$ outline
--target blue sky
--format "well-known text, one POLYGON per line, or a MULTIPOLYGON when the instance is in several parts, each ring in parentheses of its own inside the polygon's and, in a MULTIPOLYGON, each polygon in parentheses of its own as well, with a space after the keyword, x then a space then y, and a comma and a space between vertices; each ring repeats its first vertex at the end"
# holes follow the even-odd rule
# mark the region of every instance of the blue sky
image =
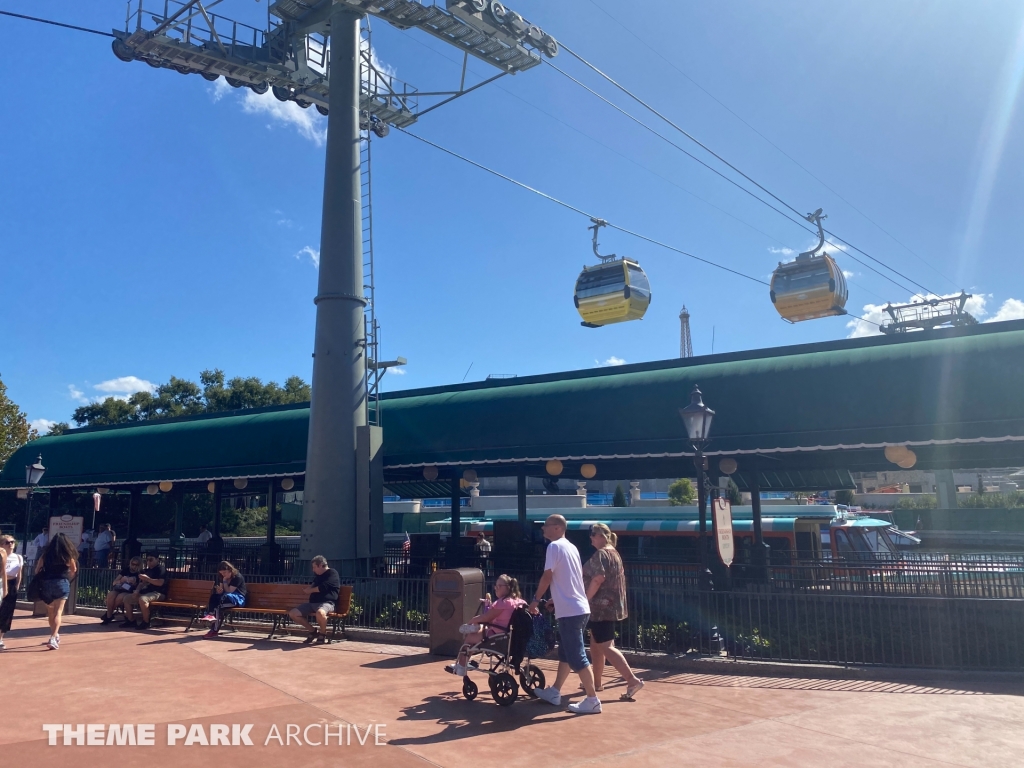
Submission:
MULTIPOLYGON (((0 370, 12 396, 36 423, 68 419, 76 404, 213 368, 280 382, 292 373, 310 378, 325 122, 316 114, 177 73, 118 61, 103 38, 0 16, 0 60, 11 87, 0 111, 0 256, 5 266, 0 289, 0 370)), ((984 319, 1024 317, 1024 274, 1020 270, 1024 192, 1024 134, 1019 95, 1024 64, 1024 6, 1017 2, 863 2, 809 7, 806 3, 573 0, 510 0, 508 4, 626 85, 799 210, 826 209, 830 229, 937 293, 975 292, 974 309, 984 319)), ((373 145, 378 305, 386 358, 408 357, 404 372, 385 377, 391 390, 477 379, 496 373, 528 374, 670 358, 678 353, 678 311, 689 307, 696 354, 716 352, 834 339, 869 331, 839 317, 789 326, 776 317, 765 288, 616 232, 602 232, 603 248, 639 259, 652 281, 653 303, 644 320, 595 330, 581 328, 571 298, 580 266, 592 262, 586 220, 395 132, 373 145)), ((812 239, 545 66, 499 81, 422 118, 415 132, 604 218, 762 279, 812 239)), ((376 55, 400 77, 424 91, 448 88, 458 81, 457 53, 424 34, 376 23, 376 55)), ((122 0, 0 0, 0 8, 104 30, 124 24, 122 0)), ((910 295, 838 253, 841 266, 853 273, 849 308, 876 318, 886 301, 907 301, 910 295)), ((555 62, 677 141, 686 142, 563 54, 555 62)), ((217 9, 227 16, 258 21, 266 3, 228 0, 217 9)))

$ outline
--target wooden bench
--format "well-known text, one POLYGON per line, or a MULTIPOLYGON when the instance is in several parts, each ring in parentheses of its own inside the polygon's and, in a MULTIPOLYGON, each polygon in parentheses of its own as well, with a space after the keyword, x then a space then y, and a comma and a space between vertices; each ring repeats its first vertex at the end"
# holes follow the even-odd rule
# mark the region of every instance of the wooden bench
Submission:
POLYGON ((173 608, 191 611, 190 620, 185 631, 188 632, 207 608, 212 589, 212 584, 210 580, 170 579, 165 593, 167 597, 163 600, 150 602, 150 608, 173 608))
MULTIPOLYGON (((296 606, 309 601, 308 585, 298 584, 263 583, 247 584, 247 596, 245 605, 225 612, 229 625, 233 630, 232 611, 240 611, 246 613, 260 613, 273 616, 274 623, 268 638, 270 640, 288 618, 289 611, 296 606)), ((343 585, 340 589, 339 599, 336 606, 336 610, 326 616, 332 625, 335 637, 343 627, 343 623, 350 610, 353 588, 349 585, 343 585)))

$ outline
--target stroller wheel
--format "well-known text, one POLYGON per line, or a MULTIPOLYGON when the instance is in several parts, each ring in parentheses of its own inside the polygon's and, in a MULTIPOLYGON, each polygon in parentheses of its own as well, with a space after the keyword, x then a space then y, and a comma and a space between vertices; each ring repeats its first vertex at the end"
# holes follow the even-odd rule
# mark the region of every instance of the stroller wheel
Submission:
POLYGON ((520 684, 523 690, 527 692, 531 697, 536 698, 535 690, 546 686, 546 681, 542 670, 535 665, 529 664, 523 670, 520 674, 520 684))
POLYGON ((502 706, 511 706, 515 701, 518 696, 518 686, 512 675, 507 672, 503 672, 489 678, 489 683, 492 695, 498 704, 502 706))
POLYGON ((464 677, 462 691, 465 698, 471 701, 476 698, 478 691, 477 685, 467 677, 464 677))

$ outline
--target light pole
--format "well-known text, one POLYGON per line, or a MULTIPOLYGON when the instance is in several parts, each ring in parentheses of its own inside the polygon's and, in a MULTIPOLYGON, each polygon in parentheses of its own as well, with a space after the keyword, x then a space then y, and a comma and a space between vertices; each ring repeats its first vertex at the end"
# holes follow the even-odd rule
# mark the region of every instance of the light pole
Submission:
POLYGON ((29 538, 29 530, 33 492, 38 485, 46 469, 42 464, 41 455, 39 455, 36 462, 31 465, 26 465, 26 484, 28 487, 26 501, 26 513, 24 539, 22 553, 24 559, 27 555, 27 550, 29 538))
POLYGON ((706 532, 707 527, 706 506, 707 496, 704 449, 708 442, 708 435, 715 412, 704 404, 699 387, 695 385, 691 394, 691 403, 679 411, 695 453, 694 462, 697 474, 699 521, 699 550, 701 570, 701 588, 713 589, 711 573, 708 567, 708 558, 706 532))

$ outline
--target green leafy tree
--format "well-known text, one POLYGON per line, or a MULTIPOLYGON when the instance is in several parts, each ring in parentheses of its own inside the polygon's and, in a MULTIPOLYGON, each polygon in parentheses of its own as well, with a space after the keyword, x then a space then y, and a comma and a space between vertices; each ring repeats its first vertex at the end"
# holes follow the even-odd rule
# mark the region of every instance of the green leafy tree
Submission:
POLYGON ((853 505, 855 502, 855 494, 853 490, 847 489, 837 490, 835 495, 837 504, 849 506, 853 505))
POLYGON ((199 383, 174 377, 151 392, 145 391, 136 393, 127 399, 107 398, 101 402, 87 404, 76 409, 72 417, 78 425, 97 426, 263 407, 268 406, 307 402, 311 399, 311 387, 298 376, 288 377, 283 387, 275 382, 264 383, 257 377, 237 377, 226 382, 223 371, 216 369, 201 371, 199 383))
POLYGON ((617 485, 613 495, 613 507, 626 507, 627 504, 624 491, 621 485, 617 485))
POLYGON ((26 414, 7 396, 7 387, 0 379, 0 466, 2 466, 15 451, 30 440, 34 439, 39 436, 29 425, 26 414))
POLYGON ((742 495, 737 484, 730 478, 727 483, 726 492, 726 496, 729 500, 732 506, 739 506, 742 502, 742 495))
POLYGON ((682 478, 669 485, 668 492, 669 503, 672 506, 690 505, 696 497, 696 490, 691 480, 687 478, 682 478))

